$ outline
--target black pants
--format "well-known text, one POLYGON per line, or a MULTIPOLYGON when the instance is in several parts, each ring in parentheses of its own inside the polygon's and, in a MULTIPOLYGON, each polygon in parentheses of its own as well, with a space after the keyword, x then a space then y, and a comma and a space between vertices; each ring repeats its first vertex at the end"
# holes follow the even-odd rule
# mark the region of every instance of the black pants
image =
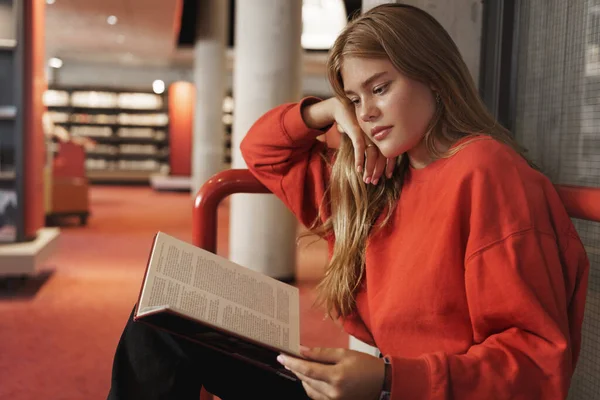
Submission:
POLYGON ((225 400, 236 399, 306 399, 307 395, 299 381, 295 382, 259 368, 253 367, 242 361, 173 335, 139 322, 133 322, 131 314, 118 344, 114 360, 109 400, 199 400, 201 387, 225 400))

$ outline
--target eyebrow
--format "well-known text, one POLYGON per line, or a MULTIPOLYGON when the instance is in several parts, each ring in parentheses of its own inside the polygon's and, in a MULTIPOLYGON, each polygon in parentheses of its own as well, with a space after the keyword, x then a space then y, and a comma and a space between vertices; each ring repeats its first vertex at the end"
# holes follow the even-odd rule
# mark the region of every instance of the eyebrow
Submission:
MULTIPOLYGON (((363 82, 361 85, 362 88, 366 88, 368 86, 374 81, 384 75, 387 74, 387 71, 381 71, 383 72, 376 73, 363 82)), ((346 89, 345 94, 354 94, 354 92, 352 91, 347 90, 346 89)))

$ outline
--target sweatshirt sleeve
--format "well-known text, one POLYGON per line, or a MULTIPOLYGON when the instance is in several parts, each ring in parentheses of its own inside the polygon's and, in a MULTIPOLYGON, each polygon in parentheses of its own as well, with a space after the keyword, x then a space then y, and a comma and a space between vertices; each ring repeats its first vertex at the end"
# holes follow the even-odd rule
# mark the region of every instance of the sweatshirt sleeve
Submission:
MULTIPOLYGON (((310 97, 302 100, 301 102, 281 105, 268 112, 256 121, 241 143, 241 152, 251 173, 285 204, 294 214, 299 221, 306 226, 312 225, 318 215, 320 204, 327 204, 324 200, 329 174, 327 158, 329 156, 326 144, 318 140, 318 136, 324 135, 326 131, 311 129, 305 125, 301 113, 302 107, 320 101, 320 99, 310 97)), ((329 213, 325 208, 323 218, 329 213)))

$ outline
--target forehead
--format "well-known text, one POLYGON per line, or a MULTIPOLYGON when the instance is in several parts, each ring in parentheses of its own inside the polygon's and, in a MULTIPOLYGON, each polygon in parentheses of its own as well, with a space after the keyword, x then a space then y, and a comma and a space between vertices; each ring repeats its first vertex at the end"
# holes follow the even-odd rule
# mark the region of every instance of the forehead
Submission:
POLYGON ((345 57, 342 62, 340 71, 342 76, 343 84, 345 90, 358 90, 363 83, 372 76, 381 72, 398 73, 388 58, 373 58, 351 57, 345 57))

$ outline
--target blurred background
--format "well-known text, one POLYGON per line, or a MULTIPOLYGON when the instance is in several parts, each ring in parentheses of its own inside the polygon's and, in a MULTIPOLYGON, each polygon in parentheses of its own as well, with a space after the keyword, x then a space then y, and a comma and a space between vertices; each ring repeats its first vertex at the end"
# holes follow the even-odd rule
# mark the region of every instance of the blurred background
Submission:
MULTIPOLYGON (((273 106, 311 96, 326 98, 332 94, 324 73, 329 48, 350 17, 387 0, 0 0, 0 399, 106 399, 115 345, 138 294, 153 236, 158 230, 192 242, 194 197, 203 184, 220 171, 246 167, 238 151, 240 141, 254 121, 273 106)), ((529 151, 531 157, 556 184, 600 187, 600 0, 412 0, 403 2, 421 7, 438 19, 456 42, 487 106, 529 151)), ((313 307, 315 288, 328 258, 325 243, 310 237, 295 242, 304 230, 271 195, 236 195, 219 204, 216 253, 301 288, 302 342, 307 345, 346 347, 350 340, 338 325, 323 318, 323 311, 313 307)), ((570 394, 570 399, 600 400, 600 224, 574 220, 592 262, 582 355, 570 394)))

